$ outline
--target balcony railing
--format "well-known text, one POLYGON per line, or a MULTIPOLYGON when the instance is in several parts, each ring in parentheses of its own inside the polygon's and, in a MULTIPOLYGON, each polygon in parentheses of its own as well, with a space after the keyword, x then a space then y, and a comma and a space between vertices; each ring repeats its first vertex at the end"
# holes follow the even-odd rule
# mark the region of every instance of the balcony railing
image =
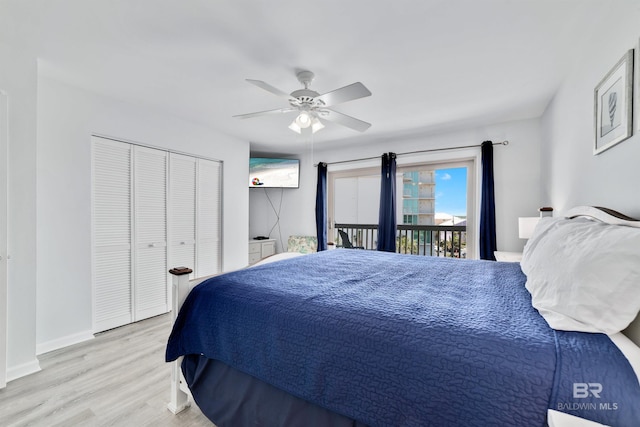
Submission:
MULTIPOLYGON (((401 253, 431 256, 466 258, 466 226, 407 225, 403 224, 397 226, 396 239, 396 252, 401 253)), ((352 245, 370 250, 375 250, 377 246, 377 238, 378 228, 377 224, 351 224, 335 223, 334 240, 339 248, 344 245, 336 230, 345 231, 352 245)))

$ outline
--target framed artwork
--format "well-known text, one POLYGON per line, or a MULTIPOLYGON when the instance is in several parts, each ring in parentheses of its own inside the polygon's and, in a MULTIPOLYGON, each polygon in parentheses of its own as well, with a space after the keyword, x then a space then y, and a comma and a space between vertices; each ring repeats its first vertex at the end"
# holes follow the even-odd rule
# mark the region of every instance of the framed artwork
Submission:
POLYGON ((596 87, 594 92, 595 136, 594 155, 597 155, 623 141, 631 136, 633 128, 632 108, 633 102, 633 74, 634 50, 632 49, 625 54, 596 87))

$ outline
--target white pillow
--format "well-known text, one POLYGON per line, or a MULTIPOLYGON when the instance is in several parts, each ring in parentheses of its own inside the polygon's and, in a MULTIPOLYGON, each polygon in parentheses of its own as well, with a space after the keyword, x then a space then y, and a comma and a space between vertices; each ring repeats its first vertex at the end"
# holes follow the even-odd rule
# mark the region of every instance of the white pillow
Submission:
POLYGON ((634 319, 640 310, 640 229, 631 227, 611 225, 582 218, 574 219, 542 218, 534 230, 533 235, 524 248, 521 267, 527 278, 526 287, 532 295, 532 303, 552 328, 560 330, 594 332, 613 334, 625 329, 634 319))

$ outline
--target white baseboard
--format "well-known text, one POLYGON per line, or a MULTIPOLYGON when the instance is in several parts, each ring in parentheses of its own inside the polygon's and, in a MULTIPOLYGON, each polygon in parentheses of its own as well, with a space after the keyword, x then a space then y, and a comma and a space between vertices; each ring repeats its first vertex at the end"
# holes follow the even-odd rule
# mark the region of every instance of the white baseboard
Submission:
POLYGON ((38 344, 36 344, 36 354, 39 355, 52 351, 93 339, 94 337, 92 331, 84 331, 74 334, 70 335, 53 340, 38 344))
POLYGON ((38 372, 41 370, 38 359, 37 358, 32 361, 16 366, 12 367, 8 367, 7 372, 7 382, 38 372))

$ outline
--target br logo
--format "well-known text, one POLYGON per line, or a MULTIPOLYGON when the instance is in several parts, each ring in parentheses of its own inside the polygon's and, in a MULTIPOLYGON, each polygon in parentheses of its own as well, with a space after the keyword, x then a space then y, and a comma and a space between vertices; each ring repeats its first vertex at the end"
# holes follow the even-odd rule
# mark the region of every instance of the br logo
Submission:
POLYGON ((600 398, 600 394, 603 388, 600 383, 573 383, 573 398, 587 398, 591 396, 596 398, 600 398))

